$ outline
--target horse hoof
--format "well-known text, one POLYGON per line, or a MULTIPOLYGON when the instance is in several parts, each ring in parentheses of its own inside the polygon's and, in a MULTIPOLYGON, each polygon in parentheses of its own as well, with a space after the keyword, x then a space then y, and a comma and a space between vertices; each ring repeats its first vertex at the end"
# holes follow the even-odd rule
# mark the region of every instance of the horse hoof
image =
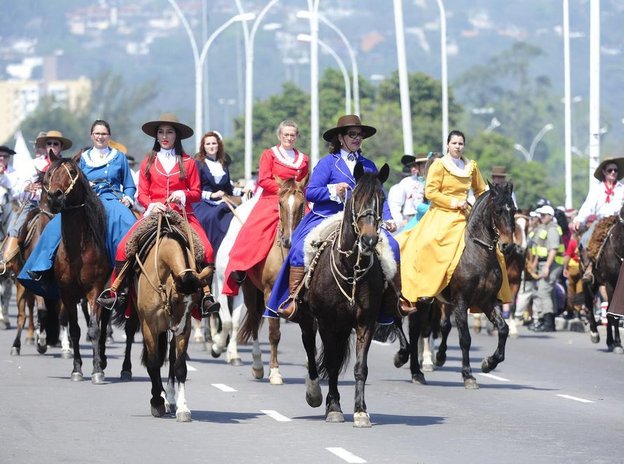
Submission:
POLYGON ((239 358, 233 358, 231 359, 230 359, 229 363, 231 366, 238 367, 242 366, 243 364, 242 360, 239 358))
POLYGON ((160 404, 162 405, 155 406, 151 405, 151 413, 153 417, 163 417, 166 413, 164 404, 160 404))
POLYGON ((432 372, 434 371, 434 367, 433 363, 426 363, 428 364, 423 364, 421 370, 424 372, 432 372))
POLYGON ((191 412, 189 411, 184 411, 178 410, 176 413, 176 418, 177 422, 191 422, 192 418, 191 417, 191 412))
POLYGON ((407 352, 403 353, 400 351, 395 354, 394 359, 394 367, 399 368, 406 364, 409 358, 409 353, 407 352))
POLYGON ((112 346, 110 345, 114 344, 114 338, 112 336, 108 336, 106 339, 105 345, 108 346, 112 346))
POLYGON ((436 367, 443 367, 446 361, 446 355, 437 355, 436 357, 436 361, 435 363, 436 367))
POLYGON ((72 372, 70 379, 73 382, 79 382, 84 380, 83 374, 80 372, 72 372))
POLYGON ((371 428, 372 426, 369 414, 365 412, 356 412, 358 413, 354 413, 354 422, 353 426, 357 428, 371 428))
POLYGON ((283 378, 281 374, 280 373, 278 368, 271 368, 270 371, 269 377, 269 381, 271 385, 283 385, 283 378))
POLYGON ((616 345, 613 349, 613 353, 618 354, 624 354, 624 350, 622 346, 616 345))
POLYGON ((342 412, 338 411, 332 411, 327 413, 326 418, 326 422, 331 423, 343 423, 344 421, 344 416, 342 412))
POLYGON ((492 371, 495 367, 496 366, 491 366, 491 365, 487 358, 486 358, 482 361, 481 370, 484 373, 488 373, 492 371))
POLYGON ((99 385, 103 384, 105 381, 105 377, 104 373, 100 372, 92 374, 91 381, 92 384, 99 385))
POLYGON ((63 350, 61 353, 62 360, 63 359, 68 359, 72 358, 72 352, 69 350, 63 350))
POLYGON ((263 367, 257 368, 252 367, 252 376, 256 379, 262 379, 264 376, 264 369, 263 367))
POLYGON ((20 354, 20 348, 14 346, 11 348, 10 355, 13 356, 19 356, 20 354))
POLYGON ((311 381, 307 375, 305 380, 306 384, 306 401, 308 405, 314 408, 319 407, 322 403, 322 394, 319 379, 312 380, 311 381))
POLYGON ((220 351, 215 350, 214 344, 213 346, 212 344, 211 351, 211 356, 214 358, 218 358, 220 357, 222 352, 220 351))
POLYGON ((600 336, 598 332, 591 332, 591 342, 595 344, 599 343, 600 341, 600 336))
POLYGON ((132 381, 132 372, 128 370, 122 370, 120 376, 120 380, 126 382, 132 381))
POLYGON ((45 340, 43 344, 39 343, 38 343, 36 348, 38 353, 41 354, 42 354, 46 353, 47 349, 47 344, 45 344, 45 340))
POLYGON ((427 385, 424 374, 420 373, 419 373, 411 375, 413 376, 411 382, 415 384, 423 385, 427 385))
POLYGON ((479 389, 479 386, 475 378, 468 378, 464 380, 464 385, 465 389, 470 390, 474 390, 479 389))

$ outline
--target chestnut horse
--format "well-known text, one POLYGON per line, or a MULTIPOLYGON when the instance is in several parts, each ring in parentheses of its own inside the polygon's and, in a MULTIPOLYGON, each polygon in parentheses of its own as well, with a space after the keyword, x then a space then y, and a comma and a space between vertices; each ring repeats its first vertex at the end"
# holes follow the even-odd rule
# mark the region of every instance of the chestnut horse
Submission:
POLYGON ((77 156, 72 159, 59 159, 53 162, 44 177, 43 188, 47 194, 49 207, 52 213, 60 213, 62 237, 54 262, 54 277, 59 286, 61 300, 69 321, 70 338, 73 346, 73 369, 71 375, 71 381, 83 381, 82 362, 79 345, 81 331, 78 322, 77 305, 82 298, 87 298, 89 310, 88 334, 92 343, 93 359, 92 384, 102 384, 105 379, 104 370, 107 364, 105 352, 106 330, 110 316, 110 311, 102 309, 96 300, 108 282, 112 269, 107 253, 105 243, 106 219, 103 206, 91 188, 89 182, 77 164, 77 156))
MULTIPOLYGON (((152 244, 145 247, 148 251, 144 253, 135 253, 133 258, 140 269, 134 272, 134 288, 136 292, 136 310, 143 337, 143 346, 142 363, 146 366, 151 382, 151 412, 154 417, 161 417, 174 409, 178 421, 187 422, 191 420, 191 414, 186 401, 185 383, 187 375, 186 355, 191 331, 191 312, 198 309, 201 295, 207 276, 197 274, 197 262, 204 256, 200 241, 191 233, 188 224, 184 227, 184 221, 179 214, 170 210, 163 213, 157 213, 144 220, 142 226, 153 226, 156 236, 152 244), (160 370, 168 357, 169 367, 167 387, 163 388, 160 370), (169 332, 172 340, 167 342, 169 332)), ((140 231, 137 227, 135 234, 140 231)))
POLYGON ((312 408, 322 405, 322 396, 319 380, 320 375, 328 378, 329 391, 326 400, 326 422, 344 422, 344 416, 341 408, 338 387, 338 376, 349 360, 351 336, 355 329, 356 341, 354 427, 371 427, 370 417, 367 411, 364 392, 368 371, 368 354, 376 323, 382 309, 386 291, 393 292, 390 286, 385 290, 386 279, 376 247, 385 238, 380 232, 384 195, 382 184, 388 177, 389 169, 386 163, 378 173, 364 172, 362 165, 357 163, 354 170, 356 185, 345 207, 338 229, 323 242, 310 265, 311 273, 307 278, 308 288, 300 293, 299 320, 303 342, 307 356, 306 401, 312 408), (316 358, 316 324, 322 341, 322 353, 316 358))
MULTIPOLYGON (((245 305, 248 309, 239 333, 239 339, 243 344, 253 339, 253 349, 252 353, 254 360, 252 371, 253 376, 258 379, 263 377, 264 373, 258 339, 258 334, 266 304, 280 269, 290 249, 292 234, 304 215, 306 204, 304 189, 307 184, 308 177, 299 181, 293 179, 283 180, 276 178, 278 184, 279 218, 277 237, 266 259, 247 273, 247 277, 241 286, 244 297, 245 305)), ((280 320, 276 318, 269 318, 270 367, 269 380, 272 385, 283 385, 283 379, 279 370, 278 353, 278 347, 281 337, 280 320)))

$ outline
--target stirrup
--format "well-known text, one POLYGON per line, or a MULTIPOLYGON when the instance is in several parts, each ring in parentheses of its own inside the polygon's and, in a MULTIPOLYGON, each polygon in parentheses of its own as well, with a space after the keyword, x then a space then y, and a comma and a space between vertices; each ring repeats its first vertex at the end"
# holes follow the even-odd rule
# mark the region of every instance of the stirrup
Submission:
POLYGON ((290 295, 280 306, 276 312, 279 317, 287 320, 292 321, 298 310, 296 298, 294 295, 290 295), (292 310, 286 312, 286 309, 290 309, 292 305, 292 310))
MULTIPOLYGON (((32 280, 37 282, 41 281, 42 277, 43 277, 43 273, 36 271, 29 270, 28 269, 27 274, 32 280)), ((7 264, 3 263, 6 268, 6 265, 7 264)))
POLYGON ((401 295, 399 298, 399 303, 398 310, 400 317, 407 317, 412 314, 416 312, 418 308, 416 304, 414 304, 401 295))
POLYGON ((202 318, 208 317, 212 314, 220 312, 220 303, 215 301, 211 294, 204 294, 201 304, 201 314, 202 318))
POLYGON ((123 306, 126 302, 126 295, 122 292, 117 292, 109 288, 104 290, 103 290, 96 300, 101 306, 111 311, 119 307, 123 306))

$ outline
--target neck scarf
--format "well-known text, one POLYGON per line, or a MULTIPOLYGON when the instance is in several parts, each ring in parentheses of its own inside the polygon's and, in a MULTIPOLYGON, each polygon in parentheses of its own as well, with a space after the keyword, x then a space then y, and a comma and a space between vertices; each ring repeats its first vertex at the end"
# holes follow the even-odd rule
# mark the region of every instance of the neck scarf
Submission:
POLYGON ((613 187, 609 188, 606 181, 604 183, 605 187, 606 201, 606 203, 610 203, 610 200, 614 193, 614 190, 616 185, 614 182, 613 187))

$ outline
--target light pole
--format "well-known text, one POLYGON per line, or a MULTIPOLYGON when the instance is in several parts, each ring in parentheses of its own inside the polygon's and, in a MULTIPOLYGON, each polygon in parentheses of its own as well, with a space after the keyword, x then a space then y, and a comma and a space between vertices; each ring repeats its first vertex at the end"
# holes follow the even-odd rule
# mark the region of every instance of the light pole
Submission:
POLYGON ((307 0, 308 8, 310 15, 309 24, 310 22, 310 76, 311 110, 310 133, 310 156, 312 168, 318 163, 319 154, 319 106, 318 83, 318 16, 319 4, 320 0, 307 0))
POLYGON ((590 182, 594 181, 593 174, 599 164, 600 152, 600 0, 592 0, 590 3, 590 67, 589 72, 590 84, 589 107, 589 174, 590 182))
MULTIPOLYGON (((253 76, 254 54, 254 46, 255 36, 262 20, 266 14, 279 0, 270 0, 260 12, 254 22, 250 32, 245 24, 244 30, 245 42, 245 56, 246 60, 245 71, 245 118, 244 135, 245 139, 244 162, 244 176, 247 181, 251 180, 252 167, 253 161, 252 144, 253 140, 253 76)), ((243 11, 239 1, 236 0, 239 11, 243 11)))
POLYGON ((404 150, 404 154, 413 154, 413 142, 411 120, 411 111, 407 70, 405 46, 403 17, 402 0, 394 0, 395 33, 396 37, 399 81, 400 93, 400 99, 402 118, 402 126, 404 150))
POLYGON ((442 96, 442 152, 444 149, 447 135, 449 131, 448 122, 448 86, 447 63, 446 23, 446 17, 445 8, 442 0, 437 0, 437 2, 440 14, 441 33, 441 74, 442 96))
POLYGON ((571 156, 571 100, 570 77, 570 58, 569 35, 569 0, 563 0, 563 21, 564 77, 564 100, 565 104, 564 113, 564 148, 565 170, 565 208, 572 208, 572 184, 571 165, 572 161, 571 156))
POLYGON ((193 53, 195 72, 195 145, 198 146, 202 135, 203 119, 203 68, 209 47, 213 43, 217 36, 233 23, 239 21, 246 21, 252 19, 256 16, 252 14, 240 14, 232 17, 219 27, 213 33, 204 44, 200 53, 196 40, 190 26, 184 14, 175 0, 168 0, 170 4, 174 9, 184 27, 189 39, 193 53))
POLYGON ((218 101, 219 104, 224 107, 223 114, 223 128, 222 126, 223 135, 225 136, 229 135, 229 120, 230 114, 229 107, 233 106, 236 102, 236 100, 231 98, 229 99, 223 98, 219 98, 218 101))
MULTIPOLYGON (((322 14, 319 14, 319 20, 330 28, 340 37, 348 51, 351 63, 352 75, 353 102, 354 102, 353 114, 360 115, 359 81, 358 67, 353 48, 346 37, 339 28, 338 28, 322 14)), ((310 15, 309 11, 301 10, 296 13, 297 18, 309 19, 310 15)))
MULTIPOLYGON (((351 114, 351 87, 348 72, 343 62, 333 49, 323 41, 319 39, 318 44, 327 52, 334 58, 337 63, 340 70, 343 76, 344 83, 345 89, 345 114, 351 114)), ((311 36, 307 34, 297 34, 297 40, 304 42, 311 42, 311 36)))
POLYGON ((528 151, 520 144, 514 144, 514 148, 519 151, 523 154, 527 162, 533 160, 534 154, 536 147, 546 133, 553 129, 555 125, 548 123, 536 134, 532 142, 528 151))

